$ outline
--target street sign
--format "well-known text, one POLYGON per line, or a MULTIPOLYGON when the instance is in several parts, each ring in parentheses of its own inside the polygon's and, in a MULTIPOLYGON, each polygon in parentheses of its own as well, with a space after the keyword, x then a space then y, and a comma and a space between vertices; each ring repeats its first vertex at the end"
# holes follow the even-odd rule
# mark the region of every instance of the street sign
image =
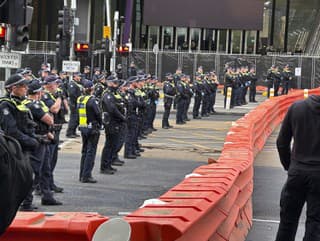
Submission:
POLYGON ((103 29, 103 38, 110 38, 111 36, 111 27, 109 26, 104 26, 103 29))
POLYGON ((76 72, 80 72, 80 61, 63 61, 62 66, 62 70, 66 72, 70 72, 72 73, 76 72))
POLYGON ((21 54, 16 53, 0 52, 0 68, 20 68, 21 66, 21 54))

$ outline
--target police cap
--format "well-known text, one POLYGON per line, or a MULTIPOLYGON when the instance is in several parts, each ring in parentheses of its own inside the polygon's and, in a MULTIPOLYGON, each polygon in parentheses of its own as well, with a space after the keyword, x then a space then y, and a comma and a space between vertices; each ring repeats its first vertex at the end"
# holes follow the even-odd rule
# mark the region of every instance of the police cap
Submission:
POLYGON ((15 75, 11 75, 5 82, 5 88, 9 88, 13 86, 18 85, 28 84, 30 82, 24 78, 21 74, 13 74, 15 75))
POLYGON ((136 82, 140 79, 136 76, 132 76, 128 78, 127 81, 131 83, 136 82))
POLYGON ((44 79, 43 84, 47 85, 45 84, 58 83, 60 81, 61 81, 58 76, 54 75, 50 75, 48 76, 44 79))
POLYGON ((35 94, 43 90, 42 86, 39 80, 37 79, 33 79, 28 85, 28 94, 31 95, 35 94))
POLYGON ((86 80, 88 79, 85 80, 83 85, 85 89, 89 89, 93 87, 94 85, 92 81, 90 80, 86 80))

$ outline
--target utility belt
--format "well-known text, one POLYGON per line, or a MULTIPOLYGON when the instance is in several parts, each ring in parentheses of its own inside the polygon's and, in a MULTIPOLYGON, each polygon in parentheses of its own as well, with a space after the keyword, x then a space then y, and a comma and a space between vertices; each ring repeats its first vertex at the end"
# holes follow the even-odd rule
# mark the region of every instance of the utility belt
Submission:
POLYGON ((171 95, 164 94, 164 96, 171 99, 175 99, 175 96, 171 96, 171 95))

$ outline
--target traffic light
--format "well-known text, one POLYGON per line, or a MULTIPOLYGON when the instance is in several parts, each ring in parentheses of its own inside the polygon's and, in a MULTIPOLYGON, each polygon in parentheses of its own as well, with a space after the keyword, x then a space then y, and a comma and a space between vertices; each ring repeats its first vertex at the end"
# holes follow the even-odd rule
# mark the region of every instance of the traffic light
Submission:
POLYGON ((12 50, 20 51, 24 51, 26 48, 28 44, 29 40, 29 29, 27 25, 20 25, 16 26, 13 26, 10 40, 11 40, 11 44, 10 46, 12 50))
POLYGON ((70 35, 71 33, 71 16, 70 9, 65 7, 63 10, 59 10, 58 13, 58 32, 63 35, 70 35))
POLYGON ((7 30, 5 26, 0 25, 0 46, 5 45, 6 35, 7 30))
POLYGON ((75 42, 74 45, 74 49, 75 55, 79 57, 80 56, 88 57, 89 55, 90 50, 90 46, 89 43, 87 43, 75 42))
POLYGON ((62 59, 66 59, 69 55, 70 43, 70 39, 66 36, 62 36, 64 35, 57 34, 56 37, 56 52, 58 56, 62 59))
POLYGON ((64 12, 66 11, 62 10, 59 10, 58 13, 58 32, 61 34, 63 34, 64 30, 64 12))
POLYGON ((117 52, 118 52, 120 56, 127 57, 129 54, 129 47, 126 45, 121 45, 117 48, 117 52))

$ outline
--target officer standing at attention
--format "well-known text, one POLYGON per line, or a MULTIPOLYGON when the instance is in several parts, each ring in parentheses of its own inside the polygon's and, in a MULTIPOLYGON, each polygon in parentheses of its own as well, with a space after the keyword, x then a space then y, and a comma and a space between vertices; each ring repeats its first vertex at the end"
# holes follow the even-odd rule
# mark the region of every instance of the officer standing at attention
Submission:
POLYGON ((257 102, 255 98, 256 96, 256 85, 257 79, 255 71, 255 69, 253 66, 251 69, 250 67, 249 77, 250 81, 249 92, 249 101, 252 102, 257 102))
MULTIPOLYGON (((29 154, 38 148, 39 144, 35 136, 35 123, 32 118, 32 116, 29 109, 24 105, 23 101, 27 93, 27 85, 29 81, 23 78, 23 76, 19 74, 14 74, 8 78, 5 82, 5 87, 8 94, 3 98, 1 99, 0 108, 0 126, 3 132, 7 135, 14 138, 18 141, 21 146, 24 155, 26 159, 26 166, 30 171, 30 175, 32 172, 30 161, 29 154)), ((21 210, 29 211, 33 211, 34 207, 32 204, 32 193, 30 199, 30 192, 28 196, 25 200, 21 206, 21 210)), ((26 189, 31 191, 32 185, 32 177, 29 177, 30 183, 24 183, 26 189)))
POLYGON ((203 93, 203 85, 202 78, 201 74, 196 74, 196 79, 193 84, 193 91, 195 96, 194 99, 193 116, 194 119, 201 119, 201 117, 199 115, 199 111, 202 99, 203 93))
POLYGON ((66 133, 66 137, 71 138, 75 138, 80 136, 76 134, 76 130, 78 126, 78 118, 77 105, 77 101, 78 97, 82 95, 83 91, 83 87, 81 83, 81 76, 79 72, 73 74, 73 79, 69 84, 68 89, 69 103, 70 113, 70 117, 67 130, 66 133))
POLYGON ((96 183, 97 181, 92 176, 92 170, 94 166, 97 148, 98 143, 100 134, 100 129, 102 125, 102 121, 101 114, 98 104, 94 96, 92 95, 94 90, 93 87, 93 82, 89 80, 84 83, 84 95, 79 97, 77 101, 78 105, 79 121, 79 130, 81 131, 82 141, 82 153, 80 165, 80 173, 79 178, 82 183, 96 183))
POLYGON ((166 76, 166 80, 163 85, 164 101, 164 110, 162 122, 162 128, 167 129, 174 127, 170 125, 169 122, 170 111, 176 94, 176 90, 172 74, 171 73, 167 73, 166 76))
POLYGON ((281 71, 282 86, 282 90, 281 94, 283 95, 287 95, 288 93, 289 87, 293 79, 293 74, 290 69, 288 63, 283 69, 282 73, 281 71))
POLYGON ((180 79, 177 83, 177 95, 176 99, 177 107, 176 120, 176 124, 181 125, 186 123, 183 119, 183 114, 185 110, 185 106, 187 102, 188 96, 186 93, 187 93, 186 84, 186 76, 183 74, 182 74, 180 79))
POLYGON ((282 190, 280 202, 280 222, 277 234, 276 241, 294 241, 300 216, 305 202, 307 209, 305 228, 304 241, 316 241, 320 240, 320 234, 319 230, 320 226, 319 220, 320 216, 320 138, 318 134, 320 127, 320 123, 319 119, 320 113, 320 96, 312 95, 305 100, 295 102, 289 109, 283 121, 277 140, 277 147, 281 163, 283 167, 288 173, 287 181, 282 190))
POLYGON ((30 158, 31 164, 35 172, 34 184, 39 185, 41 192, 41 205, 62 205, 62 203, 56 200, 53 196, 50 187, 51 169, 50 165, 51 159, 51 154, 50 150, 49 145, 54 139, 54 134, 50 130, 54 124, 54 120, 52 115, 50 114, 49 109, 41 99, 43 93, 43 89, 38 80, 34 79, 28 86, 28 98, 24 101, 26 105, 30 110, 37 125, 35 132, 37 138, 40 143, 38 147, 35 151, 31 152, 30 158))
POLYGON ((113 158, 118 155, 119 147, 121 140, 124 128, 126 130, 126 120, 124 104, 121 96, 118 92, 118 89, 120 81, 114 77, 110 78, 110 76, 107 81, 108 88, 102 98, 102 122, 104 126, 105 132, 105 143, 102 152, 101 159, 101 163, 100 170, 102 174, 114 174, 117 170, 111 166, 113 161, 113 158))
POLYGON ((193 97, 193 92, 192 87, 190 83, 190 76, 188 75, 186 75, 185 78, 186 87, 185 91, 187 98, 185 103, 185 107, 183 113, 183 121, 190 121, 190 119, 188 117, 188 112, 191 101, 192 95, 193 97))

